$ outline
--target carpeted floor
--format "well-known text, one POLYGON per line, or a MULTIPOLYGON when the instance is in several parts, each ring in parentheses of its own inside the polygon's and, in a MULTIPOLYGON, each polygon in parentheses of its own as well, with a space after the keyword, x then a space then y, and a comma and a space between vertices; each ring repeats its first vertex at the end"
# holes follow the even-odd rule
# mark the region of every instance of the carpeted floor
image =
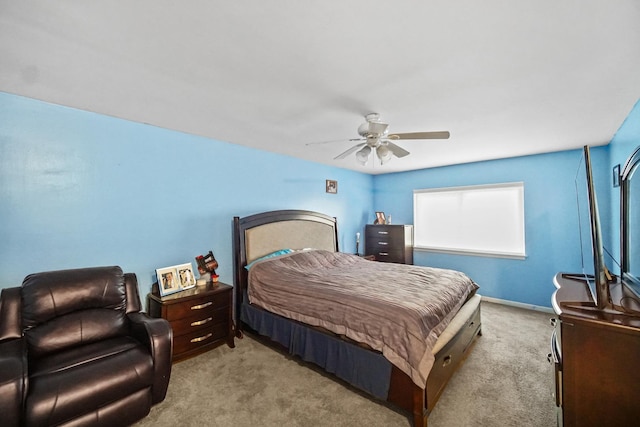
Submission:
MULTIPOLYGON (((237 341, 235 350, 224 346, 173 366, 172 376, 166 400, 152 408, 150 415, 135 426, 140 427, 155 426, 357 426, 411 426, 409 415, 378 401, 371 399, 316 369, 269 348, 249 337, 237 341)), ((482 302, 482 333, 469 356, 451 380, 429 418, 429 427, 502 426, 551 427, 556 425, 553 392, 553 369, 546 359, 551 331, 548 314, 486 302, 482 302)))

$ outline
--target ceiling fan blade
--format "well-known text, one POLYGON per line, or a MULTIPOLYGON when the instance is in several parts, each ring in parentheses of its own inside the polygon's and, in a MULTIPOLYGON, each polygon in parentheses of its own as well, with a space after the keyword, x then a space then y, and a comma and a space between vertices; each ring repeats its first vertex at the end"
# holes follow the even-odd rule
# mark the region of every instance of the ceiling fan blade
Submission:
POLYGON ((349 139, 331 140, 326 141, 312 142, 311 142, 304 144, 308 146, 311 145, 316 145, 333 143, 342 142, 351 142, 362 141, 365 139, 361 138, 353 138, 349 139))
POLYGON ((410 153, 406 150, 391 142, 387 142, 388 147, 389 149, 396 157, 400 158, 409 155, 410 153))
POLYGON ((413 140, 426 139, 449 139, 450 135, 449 131, 433 131, 429 132, 424 132, 402 133, 397 133, 387 136, 388 139, 397 140, 408 140, 415 139, 413 140))
POLYGON ((365 145, 367 144, 365 143, 359 143, 361 144, 357 144, 334 158, 334 160, 342 159, 346 157, 365 145))

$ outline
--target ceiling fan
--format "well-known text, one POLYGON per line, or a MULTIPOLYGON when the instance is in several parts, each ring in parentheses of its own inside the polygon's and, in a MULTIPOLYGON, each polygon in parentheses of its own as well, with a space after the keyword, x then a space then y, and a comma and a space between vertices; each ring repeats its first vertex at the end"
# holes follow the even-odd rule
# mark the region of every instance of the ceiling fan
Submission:
POLYGON ((408 151, 397 145, 391 141, 405 140, 442 139, 448 139, 451 134, 447 131, 417 132, 407 133, 397 133, 389 134, 388 128, 389 124, 382 122, 378 113, 372 113, 365 116, 365 122, 358 127, 358 134, 362 137, 347 140, 349 141, 360 142, 334 158, 334 160, 343 159, 355 152, 357 161, 363 165, 367 164, 372 151, 375 151, 378 158, 382 165, 390 160, 393 155, 400 158, 410 154, 408 151))

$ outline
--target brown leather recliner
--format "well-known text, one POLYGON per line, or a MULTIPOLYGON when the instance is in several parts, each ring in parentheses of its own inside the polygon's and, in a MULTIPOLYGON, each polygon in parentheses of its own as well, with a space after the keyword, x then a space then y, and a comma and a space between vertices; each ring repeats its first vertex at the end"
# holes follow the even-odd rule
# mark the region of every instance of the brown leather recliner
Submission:
POLYGON ((113 426, 128 425, 146 416, 152 405, 164 400, 171 374, 172 330, 167 320, 148 317, 141 309, 136 276, 130 273, 124 274, 119 266, 45 272, 30 275, 25 278, 21 287, 3 289, 0 298, 0 424, 4 426, 113 426))

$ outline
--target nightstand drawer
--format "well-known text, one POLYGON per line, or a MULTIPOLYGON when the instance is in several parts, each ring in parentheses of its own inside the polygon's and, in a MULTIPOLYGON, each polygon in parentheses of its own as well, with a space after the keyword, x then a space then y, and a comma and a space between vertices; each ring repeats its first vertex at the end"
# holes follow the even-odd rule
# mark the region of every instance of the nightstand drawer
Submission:
POLYGON ((167 306, 166 317, 167 320, 172 321, 195 315, 212 313, 216 309, 228 306, 228 293, 220 293, 218 294, 205 296, 200 298, 196 298, 167 306))
POLYGON ((208 310, 208 311, 177 320, 171 321, 171 325, 174 332, 174 337, 186 334, 191 332, 208 328, 214 324, 228 321, 229 315, 229 310, 224 308, 222 309, 208 310))
POLYGON ((228 327, 227 323, 223 323, 219 324, 215 324, 210 327, 179 336, 174 336, 173 349, 174 354, 182 354, 199 348, 208 344, 211 344, 221 339, 226 339, 228 332, 228 327))

